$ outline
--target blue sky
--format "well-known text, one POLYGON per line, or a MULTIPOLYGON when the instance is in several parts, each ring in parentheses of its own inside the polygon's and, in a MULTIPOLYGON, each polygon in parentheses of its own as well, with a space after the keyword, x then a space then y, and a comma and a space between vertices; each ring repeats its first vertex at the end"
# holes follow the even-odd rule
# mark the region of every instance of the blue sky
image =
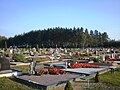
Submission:
POLYGON ((53 27, 69 27, 67 28, 80 27, 86 28, 89 30, 97 30, 101 32, 107 32, 110 38, 113 39, 120 40, 120 32, 119 34, 120 28, 120 0, 0 0, 0 35, 8 37, 12 37, 16 35, 28 32, 32 30, 45 29, 53 27))

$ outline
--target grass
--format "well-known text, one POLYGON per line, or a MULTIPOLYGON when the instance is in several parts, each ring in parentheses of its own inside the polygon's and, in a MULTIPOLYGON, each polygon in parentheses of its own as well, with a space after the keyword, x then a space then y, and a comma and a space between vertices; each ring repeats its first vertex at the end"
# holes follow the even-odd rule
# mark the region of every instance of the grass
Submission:
POLYGON ((0 78, 0 90, 33 90, 35 88, 30 87, 20 83, 16 82, 10 79, 12 79, 14 77, 8 78, 3 77, 5 78, 0 78))
POLYGON ((118 70, 113 73, 109 72, 105 74, 101 75, 100 76, 100 82, 105 83, 107 83, 108 85, 108 83, 114 86, 120 86, 120 71, 118 70))
POLYGON ((11 67, 12 69, 21 70, 22 70, 22 73, 25 74, 29 72, 29 65, 26 65, 22 66, 17 66, 11 67))

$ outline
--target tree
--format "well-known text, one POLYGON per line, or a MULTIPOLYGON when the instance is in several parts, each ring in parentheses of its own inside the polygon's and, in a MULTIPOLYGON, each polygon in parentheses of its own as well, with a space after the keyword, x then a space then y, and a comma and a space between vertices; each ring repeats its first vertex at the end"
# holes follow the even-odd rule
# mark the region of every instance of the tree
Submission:
POLYGON ((88 29, 85 29, 85 32, 83 27, 79 28, 80 27, 76 28, 75 27, 71 28, 67 28, 57 27, 54 28, 50 28, 42 30, 33 30, 27 33, 19 34, 21 35, 16 35, 13 37, 7 38, 9 39, 2 38, 2 41, 0 36, 0 47, 4 48, 3 47, 4 45, 4 41, 6 41, 8 45, 8 47, 11 46, 15 45, 15 46, 24 48, 28 46, 26 45, 30 45, 32 47, 36 47, 37 43, 39 47, 39 48, 43 47, 44 44, 44 47, 53 47, 55 48, 57 44, 57 47, 77 47, 82 48, 90 46, 90 47, 105 46, 108 42, 108 36, 106 32, 102 33, 101 33, 96 30, 94 31, 92 30, 91 29, 89 34, 88 29))
POLYGON ((94 32, 94 37, 93 38, 95 47, 98 47, 99 38, 98 31, 96 29, 94 32))
POLYGON ((70 81, 68 81, 65 87, 65 90, 73 90, 72 83, 71 85, 70 81))
POLYGON ((94 41, 94 37, 93 30, 90 30, 90 38, 89 39, 90 43, 89 41, 90 47, 93 47, 94 43, 93 45, 94 41))
POLYGON ((7 49, 7 42, 5 40, 5 52, 7 49))
POLYGON ((86 35, 85 42, 85 47, 88 47, 89 43, 89 39, 90 37, 87 27, 85 30, 85 37, 86 35))

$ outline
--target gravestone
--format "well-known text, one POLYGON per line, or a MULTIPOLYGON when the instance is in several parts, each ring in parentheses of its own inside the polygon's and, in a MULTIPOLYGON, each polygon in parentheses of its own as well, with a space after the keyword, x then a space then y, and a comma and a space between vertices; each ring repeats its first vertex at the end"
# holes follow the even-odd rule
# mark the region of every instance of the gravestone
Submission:
POLYGON ((0 71, 5 70, 9 70, 10 68, 10 63, 8 59, 4 58, 1 58, 0 56, 0 71))

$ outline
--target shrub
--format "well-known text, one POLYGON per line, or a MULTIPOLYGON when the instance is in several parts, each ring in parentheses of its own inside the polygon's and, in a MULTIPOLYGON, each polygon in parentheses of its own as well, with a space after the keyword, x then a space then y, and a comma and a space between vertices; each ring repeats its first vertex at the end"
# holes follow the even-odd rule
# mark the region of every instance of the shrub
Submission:
POLYGON ((99 72, 97 72, 95 77, 95 81, 96 83, 99 82, 99 72))
POLYGON ((93 58, 94 63, 95 62, 99 62, 100 59, 98 58, 93 58))
POLYGON ((9 54, 7 53, 5 53, 4 56, 9 57, 9 54))
POLYGON ((65 90, 73 90, 72 83, 71 85, 70 81, 68 81, 65 87, 65 90))

